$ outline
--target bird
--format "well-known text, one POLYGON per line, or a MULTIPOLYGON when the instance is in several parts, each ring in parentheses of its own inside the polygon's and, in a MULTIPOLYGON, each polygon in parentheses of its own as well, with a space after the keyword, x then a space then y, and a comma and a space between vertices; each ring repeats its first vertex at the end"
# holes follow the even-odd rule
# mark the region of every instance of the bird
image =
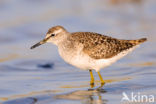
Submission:
POLYGON ((45 38, 37 43, 30 48, 33 49, 45 43, 51 43, 57 46, 59 54, 63 59, 66 62, 80 69, 84 70, 88 70, 90 74, 90 86, 93 87, 94 87, 94 78, 92 70, 94 70, 97 72, 100 79, 101 85, 102 87, 105 83, 105 81, 103 79, 101 73, 100 75, 100 70, 108 66, 109 66, 129 53, 141 44, 147 40, 147 38, 142 38, 134 40, 129 40, 113 38, 114 37, 106 36, 106 35, 94 32, 69 32, 62 26, 58 25, 50 28, 46 34, 45 38))

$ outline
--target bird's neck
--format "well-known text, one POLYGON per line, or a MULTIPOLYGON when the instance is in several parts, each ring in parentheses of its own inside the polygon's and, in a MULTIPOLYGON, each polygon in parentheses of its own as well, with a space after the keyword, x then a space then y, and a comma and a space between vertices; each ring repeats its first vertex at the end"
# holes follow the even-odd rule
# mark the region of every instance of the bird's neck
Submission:
POLYGON ((65 43, 69 41, 67 41, 68 39, 68 38, 71 34, 67 32, 65 33, 63 33, 60 38, 57 42, 57 44, 56 44, 58 47, 64 44, 67 44, 65 43))

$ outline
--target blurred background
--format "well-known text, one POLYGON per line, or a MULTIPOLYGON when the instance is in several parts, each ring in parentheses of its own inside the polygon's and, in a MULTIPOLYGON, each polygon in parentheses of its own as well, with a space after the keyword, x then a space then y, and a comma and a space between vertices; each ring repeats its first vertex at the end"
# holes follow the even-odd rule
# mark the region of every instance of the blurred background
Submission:
MULTIPOLYGON (((0 0, 0 102, 6 102, 11 99, 21 98, 23 94, 26 96, 32 96, 32 92, 40 92, 44 93, 49 90, 55 94, 69 93, 70 92, 80 90, 86 90, 89 86, 90 77, 88 72, 80 70, 65 63, 60 57, 57 52, 57 48, 51 44, 45 44, 33 50, 29 50, 31 46, 40 40, 44 38, 46 33, 51 26, 62 25, 70 32, 84 31, 97 32, 106 35, 121 39, 137 39, 145 37, 148 38, 148 42, 141 45, 139 49, 137 49, 132 53, 112 66, 102 70, 103 77, 111 82, 106 86, 106 90, 110 94, 104 93, 99 96, 107 98, 104 100, 100 100, 102 104, 104 103, 117 102, 121 100, 121 96, 122 91, 129 91, 137 88, 143 90, 147 93, 156 92, 155 86, 156 86, 154 77, 156 73, 155 69, 156 67, 156 46, 155 48, 156 40, 156 0, 0 0), (111 91, 117 92, 116 96, 111 92, 111 91)), ((74 100, 68 97, 67 104, 71 101, 79 104, 83 99, 74 100)), ((95 97, 93 103, 98 101, 97 96, 91 93, 91 96, 95 97)), ((55 100, 49 100, 45 103, 49 104, 55 100)), ((88 102, 89 97, 87 97, 85 102, 88 102)), ((58 100, 60 103, 64 100, 58 100)), ((13 104, 13 102, 9 102, 9 104, 13 104)), ((95 74, 97 80, 99 79, 95 74)), ((48 97, 42 97, 48 99, 48 97)))

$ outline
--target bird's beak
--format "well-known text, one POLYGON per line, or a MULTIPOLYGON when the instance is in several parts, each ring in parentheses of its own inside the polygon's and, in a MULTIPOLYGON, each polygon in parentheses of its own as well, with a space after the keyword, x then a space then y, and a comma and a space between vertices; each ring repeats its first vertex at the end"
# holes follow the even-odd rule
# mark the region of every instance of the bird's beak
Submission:
POLYGON ((37 43, 30 48, 31 49, 33 49, 47 42, 47 40, 52 36, 50 36, 46 38, 37 43))

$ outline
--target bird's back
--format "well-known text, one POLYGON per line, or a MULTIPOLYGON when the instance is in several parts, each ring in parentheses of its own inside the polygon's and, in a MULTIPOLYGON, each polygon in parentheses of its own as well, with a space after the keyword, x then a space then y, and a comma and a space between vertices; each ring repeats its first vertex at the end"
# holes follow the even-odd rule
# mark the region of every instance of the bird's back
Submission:
POLYGON ((145 40, 146 42, 146 38, 144 38, 136 40, 124 40, 118 39, 103 35, 97 33, 87 32, 74 32, 76 33, 72 33, 70 37, 71 40, 78 43, 83 45, 83 49, 82 51, 87 54, 92 58, 97 59, 104 59, 111 58, 116 55, 122 52, 134 47, 134 46, 139 45, 139 44, 144 42, 145 40))

